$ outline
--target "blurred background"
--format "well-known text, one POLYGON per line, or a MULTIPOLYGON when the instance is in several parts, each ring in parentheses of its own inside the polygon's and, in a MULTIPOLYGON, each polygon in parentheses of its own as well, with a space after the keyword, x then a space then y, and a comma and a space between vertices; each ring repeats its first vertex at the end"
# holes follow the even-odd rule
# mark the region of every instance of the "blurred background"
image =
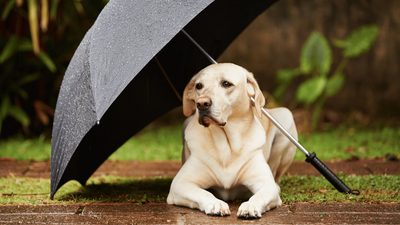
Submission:
MULTIPOLYGON (((296 0, 280 0, 257 18, 232 44, 217 61, 220 62, 232 62, 240 65, 254 73, 271 106, 284 106, 291 109, 300 128, 305 132, 347 122, 352 122, 368 126, 378 123, 398 125, 400 121, 400 84, 399 80, 400 62, 400 1, 395 0, 296 0), (324 87, 334 87, 331 91, 323 89, 314 95, 315 99, 304 99, 300 89, 310 78, 325 76, 324 87), (307 47, 313 51, 323 55, 325 61, 313 60, 326 66, 312 68, 307 71, 304 67, 307 47), (370 39, 368 44, 361 49, 357 55, 350 56, 344 51, 346 43, 360 44, 364 39, 370 39), (311 116, 319 109, 319 117, 315 121, 311 116)), ((0 138, 4 139, 18 135, 26 138, 44 135, 50 138, 55 106, 62 79, 70 60, 83 37, 108 1, 72 0, 68 1, 50 0, 0 0, 1 13, 0 28, 0 138)), ((180 108, 162 118, 160 123, 167 121, 179 121, 183 117, 180 108)), ((318 89, 321 83, 308 83, 314 89, 318 89)))

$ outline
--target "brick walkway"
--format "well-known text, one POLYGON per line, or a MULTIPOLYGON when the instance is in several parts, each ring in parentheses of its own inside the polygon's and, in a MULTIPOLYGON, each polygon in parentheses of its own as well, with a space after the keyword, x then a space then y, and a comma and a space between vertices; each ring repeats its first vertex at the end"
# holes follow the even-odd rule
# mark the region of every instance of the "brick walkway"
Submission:
MULTIPOLYGON (((163 204, 146 204, 139 206, 132 204, 100 204, 40 205, 36 206, 28 205, 0 205, 0 224, 29 224, 33 223, 48 224, 264 224, 268 223, 277 224, 307 224, 311 223, 336 224, 400 224, 400 204, 321 204, 299 203, 282 206, 265 213, 261 219, 253 220, 239 220, 235 215, 240 203, 234 202, 229 204, 233 215, 226 217, 210 217, 197 210, 163 204)), ((107 175, 113 175, 135 177, 175 176, 180 167, 180 162, 117 162, 107 161, 95 172, 94 176, 107 175)), ((359 160, 355 161, 324 162, 335 173, 341 171, 348 174, 400 174, 400 162, 396 161, 368 160, 359 160)), ((17 176, 50 178, 50 162, 23 162, 1 159, 0 164, 0 177, 17 176)), ((292 174, 301 174, 320 175, 311 165, 304 162, 295 161, 287 173, 292 174)))

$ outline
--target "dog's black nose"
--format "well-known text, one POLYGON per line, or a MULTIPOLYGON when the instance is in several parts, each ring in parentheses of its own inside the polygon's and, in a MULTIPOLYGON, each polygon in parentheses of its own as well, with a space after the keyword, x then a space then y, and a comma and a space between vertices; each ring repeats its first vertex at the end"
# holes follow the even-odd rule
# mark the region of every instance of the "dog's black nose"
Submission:
POLYGON ((212 102, 210 98, 204 97, 203 98, 199 98, 196 103, 198 109, 201 110, 206 110, 210 108, 212 104, 212 102))

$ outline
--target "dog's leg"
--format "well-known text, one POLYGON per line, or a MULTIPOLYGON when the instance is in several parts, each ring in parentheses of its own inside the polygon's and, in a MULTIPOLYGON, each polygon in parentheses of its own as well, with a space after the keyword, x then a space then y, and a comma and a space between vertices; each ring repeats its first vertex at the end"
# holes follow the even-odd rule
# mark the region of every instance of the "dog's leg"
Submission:
POLYGON ((227 216, 231 214, 228 204, 218 199, 213 195, 209 192, 201 188, 194 184, 180 182, 175 185, 179 185, 179 188, 173 188, 171 185, 171 189, 167 199, 167 204, 172 204, 184 206, 192 208, 197 208, 204 212, 208 215, 217 216, 227 216))
POLYGON ((254 194, 247 202, 242 203, 236 215, 240 218, 247 219, 251 219, 260 218, 264 212, 281 205, 282 203, 279 195, 280 191, 279 186, 275 182, 269 167, 263 160, 261 153, 255 157, 255 161, 251 162, 250 165, 257 165, 257 168, 254 168, 247 170, 246 174, 242 174, 245 176, 243 184, 254 194))
POLYGON ((186 161, 188 157, 189 159, 190 154, 191 154, 189 149, 185 140, 185 131, 188 125, 191 121, 193 118, 193 116, 190 116, 190 117, 186 119, 183 125, 182 130, 183 149, 182 154, 182 166, 186 161))
MULTIPOLYGON (((272 124, 270 125, 272 126, 267 135, 267 139, 272 142, 271 150, 269 158, 268 163, 274 176, 276 182, 279 184, 282 177, 286 171, 290 166, 293 160, 296 150, 295 145, 280 131, 272 124)), ((292 113, 286 108, 276 108, 274 109, 268 109, 269 113, 295 138, 297 141, 298 137, 297 132, 292 113)))
POLYGON ((204 190, 214 185, 208 181, 212 180, 212 175, 203 171, 205 171, 204 166, 202 170, 200 165, 198 168, 195 164, 193 157, 188 158, 191 162, 186 162, 175 177, 171 185, 171 189, 167 198, 167 203, 170 204, 180 205, 192 208, 197 208, 204 212, 208 215, 217 216, 227 216, 231 214, 228 204, 218 199, 212 194, 206 190, 204 190), (196 177, 193 177, 193 174, 196 174, 196 177))

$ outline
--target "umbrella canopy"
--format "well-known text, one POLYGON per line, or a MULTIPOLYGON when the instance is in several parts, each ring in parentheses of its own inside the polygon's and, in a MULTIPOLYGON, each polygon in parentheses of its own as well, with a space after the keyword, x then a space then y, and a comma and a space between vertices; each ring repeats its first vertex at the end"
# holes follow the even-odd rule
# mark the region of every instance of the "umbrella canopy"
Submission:
POLYGON ((76 180, 83 185, 95 170, 122 144, 152 121, 175 107, 182 105, 178 95, 183 92, 184 88, 192 76, 201 69, 209 64, 208 60, 180 31, 184 28, 213 58, 217 58, 251 21, 277 0, 188 0, 184 1, 170 0, 139 1, 111 0, 105 7, 78 47, 69 65, 63 80, 57 102, 52 137, 51 176, 51 198, 61 186, 70 180, 76 180))

